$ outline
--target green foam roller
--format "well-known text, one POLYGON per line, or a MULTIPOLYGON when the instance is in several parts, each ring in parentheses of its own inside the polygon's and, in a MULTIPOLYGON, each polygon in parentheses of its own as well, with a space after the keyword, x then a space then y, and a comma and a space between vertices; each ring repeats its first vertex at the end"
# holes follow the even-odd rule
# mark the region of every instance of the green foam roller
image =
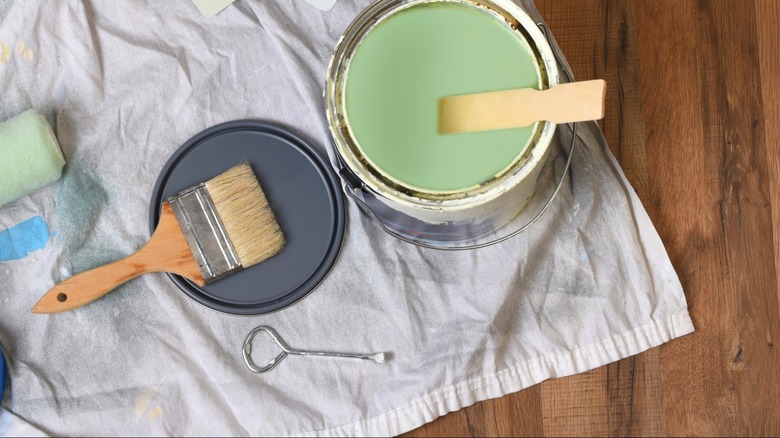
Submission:
POLYGON ((60 178, 65 161, 57 140, 49 124, 45 118, 34 110, 29 110, 0 124, 0 206, 26 195, 56 181, 60 178))

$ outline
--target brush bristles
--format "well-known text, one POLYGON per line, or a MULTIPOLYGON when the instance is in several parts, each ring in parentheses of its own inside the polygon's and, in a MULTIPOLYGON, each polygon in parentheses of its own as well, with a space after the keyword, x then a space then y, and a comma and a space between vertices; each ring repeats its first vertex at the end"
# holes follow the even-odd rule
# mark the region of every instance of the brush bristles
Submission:
POLYGON ((285 244, 285 239, 257 179, 248 162, 243 162, 207 182, 206 187, 242 266, 246 268, 263 261, 279 252, 285 244))

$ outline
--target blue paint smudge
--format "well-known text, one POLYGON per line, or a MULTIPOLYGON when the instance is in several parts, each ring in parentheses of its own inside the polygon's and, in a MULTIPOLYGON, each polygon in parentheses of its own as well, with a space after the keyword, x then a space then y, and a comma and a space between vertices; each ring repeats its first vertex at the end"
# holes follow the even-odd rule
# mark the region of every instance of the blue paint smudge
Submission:
POLYGON ((590 243, 580 255, 580 261, 582 262, 587 261, 591 253, 596 249, 594 245, 591 244, 590 243))
POLYGON ((0 233, 0 261, 9 261, 22 259, 30 253, 44 248, 49 240, 49 231, 48 226, 44 219, 40 216, 36 216, 1 232, 0 233))

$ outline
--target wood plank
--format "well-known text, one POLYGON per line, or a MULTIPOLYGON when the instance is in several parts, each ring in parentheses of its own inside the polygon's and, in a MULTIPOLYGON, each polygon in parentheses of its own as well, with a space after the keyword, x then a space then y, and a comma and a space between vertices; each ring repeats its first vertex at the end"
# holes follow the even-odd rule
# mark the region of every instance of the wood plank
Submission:
POLYGON ((541 389, 540 385, 536 385, 525 390, 497 399, 491 401, 494 406, 498 435, 504 437, 530 437, 541 436, 543 433, 543 425, 541 413, 541 389))
POLYGON ((780 373, 780 361, 772 340, 779 335, 777 285, 771 240, 772 222, 767 186, 767 154, 763 130, 756 128, 763 123, 759 79, 753 3, 737 1, 700 2, 676 1, 638 2, 638 22, 644 119, 654 121, 647 134, 648 168, 651 191, 650 213, 684 285, 697 332, 661 348, 661 374, 666 433, 674 435, 762 435, 778 433, 777 404, 780 394, 775 379, 765 378, 780 373))
POLYGON ((634 357, 633 379, 630 408, 631 409, 629 435, 636 436, 666 436, 662 399, 660 365, 660 348, 655 348, 634 357))
MULTIPOLYGON (((602 367, 586 373, 559 379, 549 380, 541 384, 542 419, 545 436, 605 436, 608 430, 608 394, 606 387, 608 368, 602 367)), ((595 57, 606 52, 606 7, 603 1, 587 0, 569 3, 564 9, 556 1, 537 1, 536 6, 547 23, 571 66, 576 80, 586 80, 600 78, 595 57)), ((614 83, 607 78, 608 82, 607 106, 608 110, 600 125, 608 124, 612 127, 615 113, 610 111, 614 103, 614 83)))
POLYGON ((468 420, 464 410, 460 410, 448 414, 403 435, 405 437, 449 437, 470 436, 468 420))
POLYGON ((764 128, 769 167, 769 188, 772 211, 776 279, 778 286, 780 286, 780 74, 780 31, 778 27, 780 22, 780 1, 755 0, 759 55, 759 63, 764 114, 764 128))
MULTIPOLYGON (((718 349, 710 342, 701 342, 708 338, 707 329, 713 322, 700 316, 700 294, 708 277, 718 277, 719 259, 714 265, 705 263, 702 255, 711 244, 701 234, 697 225, 688 219, 691 213, 684 214, 684 210, 705 211, 706 204, 703 200, 708 183, 686 178, 678 184, 686 186, 686 190, 679 190, 678 185, 671 184, 666 191, 659 182, 669 174, 684 175, 689 173, 700 178, 704 173, 704 147, 674 149, 668 146, 672 138, 679 145, 704 145, 704 140, 701 125, 704 117, 697 98, 689 93, 701 89, 696 60, 685 70, 696 44, 692 39, 683 37, 684 32, 669 33, 668 27, 655 24, 668 20, 667 15, 675 19, 667 26, 682 26, 696 19, 694 7, 688 2, 669 11, 670 3, 639 4, 637 14, 644 118, 649 122, 646 135, 649 160, 648 169, 651 188, 651 200, 648 211, 669 252, 672 262, 681 278, 694 322, 698 330, 694 335, 678 340, 662 349, 662 385, 667 433, 692 435, 698 430, 689 420, 692 412, 701 409, 709 410, 719 400, 707 401, 707 392, 701 385, 688 392, 674 388, 689 388, 688 376, 697 374, 695 363, 679 358, 698 357, 710 359, 706 367, 701 369, 702 375, 717 374, 718 367, 710 358, 718 356, 718 349), (678 66, 676 74, 660 68, 661 64, 678 66), (669 90, 661 94, 657 90, 669 90)), ((699 429, 698 433, 721 433, 733 435, 735 431, 719 427, 699 429)), ((713 415, 708 415, 703 422, 713 424, 713 415)), ((725 406, 722 402, 717 411, 725 410, 725 406)), ((711 383, 712 387, 720 385, 719 381, 711 383)))
POLYGON ((470 436, 499 436, 496 416, 494 400, 487 400, 465 408, 466 417, 470 436))
POLYGON ((542 408, 544 431, 544 436, 607 436, 609 431, 608 419, 609 415, 608 399, 609 395, 606 384, 608 367, 602 367, 588 372, 560 379, 549 380, 541 384, 542 408))
MULTIPOLYGON (((636 10, 636 2, 619 0, 604 2, 605 38, 603 56, 595 56, 595 75, 605 78, 609 84, 607 105, 613 112, 612 116, 605 118, 601 127, 607 142, 642 203, 646 205, 651 197, 647 168, 647 155, 643 120, 636 10)), ((608 395, 608 427, 610 435, 664 435, 662 407, 660 396, 659 349, 653 349, 642 354, 608 365, 607 391, 608 395)))
POLYGON ((468 436, 505 436, 510 437, 541 436, 543 431, 541 417, 540 389, 538 385, 497 399, 487 400, 476 404, 459 411, 449 414, 404 435, 406 437, 468 436))
MULTIPOLYGON (((562 8, 560 2, 537 2, 538 6, 571 64, 577 80, 604 78, 607 82, 607 113, 601 125, 608 144, 643 203, 649 199, 649 191, 639 75, 639 62, 635 3, 630 1, 587 1, 583 2, 569 2, 562 8)), ((560 435, 580 434, 643 435, 664 434, 660 396, 660 375, 657 370, 659 351, 655 349, 643 354, 619 362, 581 376, 575 376, 544 384, 545 403, 550 411, 545 411, 545 434, 560 435), (549 403, 545 396, 551 392, 555 401, 559 392, 568 393, 570 398, 577 398, 577 387, 589 387, 594 384, 604 385, 606 391, 598 392, 603 399, 594 399, 592 394, 585 412, 562 416, 553 401, 549 403)))

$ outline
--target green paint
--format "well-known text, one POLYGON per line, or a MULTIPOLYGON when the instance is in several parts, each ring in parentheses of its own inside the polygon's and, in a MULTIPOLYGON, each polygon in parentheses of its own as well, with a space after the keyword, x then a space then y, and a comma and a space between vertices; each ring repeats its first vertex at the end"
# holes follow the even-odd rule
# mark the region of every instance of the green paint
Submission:
POLYGON ((534 125, 524 128, 439 136, 437 131, 438 100, 445 96, 527 87, 539 88, 539 79, 533 55, 522 40, 505 22, 474 6, 457 3, 441 2, 432 4, 420 4, 401 11, 387 18, 368 33, 353 55, 347 74, 345 95, 347 116, 354 134, 364 155, 383 171, 406 185, 434 191, 452 191, 465 189, 484 182, 510 166, 526 146, 533 134, 534 125))
POLYGON ((28 110, 0 124, 0 206, 41 188, 59 179, 65 162, 53 133, 46 119, 34 110, 28 110))
POLYGON ((86 168, 83 161, 74 161, 64 174, 58 195, 57 210, 59 234, 64 244, 64 252, 63 263, 70 274, 76 274, 122 258, 128 254, 121 250, 121 245, 117 243, 116 229, 106 229, 106 226, 102 226, 100 217, 109 202, 109 194, 99 178, 86 168))

